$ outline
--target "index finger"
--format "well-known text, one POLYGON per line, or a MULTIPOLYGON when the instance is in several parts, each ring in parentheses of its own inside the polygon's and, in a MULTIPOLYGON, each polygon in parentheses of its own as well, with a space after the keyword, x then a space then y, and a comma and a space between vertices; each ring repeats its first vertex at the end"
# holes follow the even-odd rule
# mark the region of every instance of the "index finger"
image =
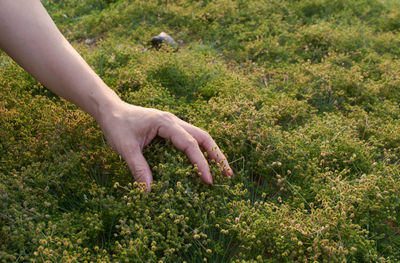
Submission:
POLYGON ((184 121, 179 119, 179 124, 196 139, 200 146, 202 146, 207 153, 210 158, 213 159, 222 166, 224 175, 229 176, 233 176, 234 174, 225 156, 211 136, 206 132, 197 127, 194 126, 184 121))
POLYGON ((180 126, 173 122, 171 122, 165 125, 161 125, 158 131, 158 135, 166 139, 170 139, 175 147, 185 153, 189 158, 192 164, 198 167, 198 170, 203 181, 211 185, 213 182, 210 170, 207 161, 202 153, 196 140, 185 130, 180 126))

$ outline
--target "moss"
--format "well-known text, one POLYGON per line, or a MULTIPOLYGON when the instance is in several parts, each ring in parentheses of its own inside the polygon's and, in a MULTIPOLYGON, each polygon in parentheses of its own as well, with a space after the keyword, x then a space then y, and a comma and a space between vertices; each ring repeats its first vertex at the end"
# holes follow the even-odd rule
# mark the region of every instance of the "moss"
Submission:
POLYGON ((125 262, 298 262, 388 262, 400 260, 400 197, 400 170, 398 159, 400 148, 398 44, 400 40, 396 21, 400 8, 396 1, 361 0, 357 1, 246 1, 232 0, 210 1, 148 1, 136 0, 114 1, 50 1, 42 1, 62 31, 99 75, 125 100, 134 104, 170 111, 185 120, 208 131, 228 157, 236 174, 232 179, 224 178, 215 164, 211 163, 214 185, 203 185, 186 156, 173 148, 170 142, 157 139, 144 150, 155 180, 152 193, 146 193, 133 179, 125 163, 106 143, 96 123, 85 113, 45 89, 4 54, 0 54, 0 180, 0 261, 63 262, 88 261, 125 262), (148 39, 164 30, 184 42, 178 52, 167 49, 149 50, 148 39))

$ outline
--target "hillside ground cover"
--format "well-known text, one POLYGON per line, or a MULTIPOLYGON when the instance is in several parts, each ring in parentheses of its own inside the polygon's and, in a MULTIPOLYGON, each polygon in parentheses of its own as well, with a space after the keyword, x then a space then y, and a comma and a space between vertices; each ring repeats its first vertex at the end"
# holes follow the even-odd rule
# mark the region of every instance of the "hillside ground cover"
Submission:
POLYGON ((70 0, 42 0, 63 33, 108 85, 126 101, 137 105, 169 111, 210 133, 227 156, 235 173, 232 179, 220 175, 218 166, 210 162, 214 178, 213 187, 201 182, 186 156, 175 149, 170 142, 157 139, 144 150, 156 181, 150 194, 135 183, 125 163, 106 143, 96 122, 75 106, 55 96, 26 73, 3 52, 0 56, 0 262, 320 262, 397 262, 400 258, 400 5, 396 0, 230 0, 205 1, 183 0, 70 0), (150 48, 149 39, 163 31, 184 42, 177 52, 166 47, 158 51, 150 48))

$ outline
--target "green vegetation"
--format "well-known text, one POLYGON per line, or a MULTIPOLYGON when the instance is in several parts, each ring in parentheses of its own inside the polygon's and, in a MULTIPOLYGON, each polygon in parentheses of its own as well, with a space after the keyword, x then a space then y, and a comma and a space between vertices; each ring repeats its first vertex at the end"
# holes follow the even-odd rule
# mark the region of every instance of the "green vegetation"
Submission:
POLYGON ((220 175, 217 166, 213 163, 214 187, 202 183, 187 158, 168 142, 156 139, 144 152, 152 168, 155 184, 151 193, 147 194, 136 184, 123 160, 107 146, 95 121, 76 107, 60 99, 40 85, 4 54, 0 54, 0 249, 1 262, 182 262, 394 262, 400 260, 400 69, 400 4, 394 0, 224 0, 213 1, 175 0, 102 0, 42 1, 63 33, 109 86, 130 103, 169 111, 210 133, 226 154, 236 174, 231 180, 220 175), (163 30, 183 42, 179 51, 150 49, 148 41, 163 30))

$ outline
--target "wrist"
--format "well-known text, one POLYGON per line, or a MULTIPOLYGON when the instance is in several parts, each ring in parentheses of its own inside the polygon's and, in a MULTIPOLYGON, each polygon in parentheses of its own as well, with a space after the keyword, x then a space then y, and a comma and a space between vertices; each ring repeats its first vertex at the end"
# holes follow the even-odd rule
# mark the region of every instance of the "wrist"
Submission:
POLYGON ((90 92, 89 97, 90 97, 89 102, 91 108, 86 111, 99 123, 108 117, 107 116, 111 115, 115 112, 116 108, 120 107, 120 105, 124 103, 114 91, 109 88, 105 85, 103 87, 94 91, 90 92))

